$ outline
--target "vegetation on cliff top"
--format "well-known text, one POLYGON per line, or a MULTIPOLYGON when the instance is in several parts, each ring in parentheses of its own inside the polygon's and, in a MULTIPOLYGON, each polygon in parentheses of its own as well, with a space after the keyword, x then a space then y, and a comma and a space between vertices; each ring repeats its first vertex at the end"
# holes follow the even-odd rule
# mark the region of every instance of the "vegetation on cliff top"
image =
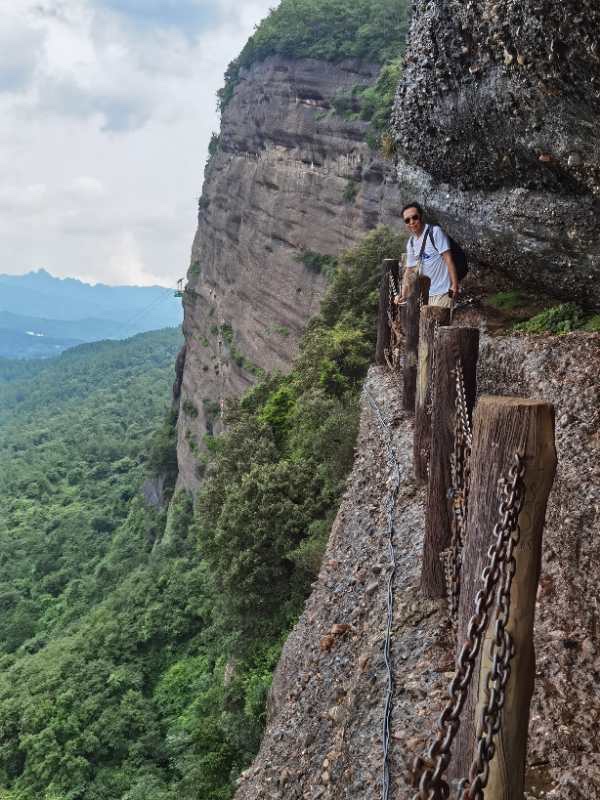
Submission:
POLYGON ((334 62, 352 58, 381 65, 398 58, 404 49, 408 22, 407 0, 283 0, 257 27, 240 54, 229 66, 225 74, 225 84, 218 94, 220 107, 224 108, 231 98, 241 70, 272 55, 294 58, 313 58, 334 62))

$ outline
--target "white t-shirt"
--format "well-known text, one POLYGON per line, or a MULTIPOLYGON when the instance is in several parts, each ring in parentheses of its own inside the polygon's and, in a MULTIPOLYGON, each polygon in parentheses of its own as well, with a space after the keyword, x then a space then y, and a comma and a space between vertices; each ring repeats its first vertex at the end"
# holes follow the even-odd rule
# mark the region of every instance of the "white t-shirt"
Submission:
POLYGON ((423 243, 423 237, 428 236, 422 258, 422 274, 431 279, 429 295, 439 295, 446 294, 452 286, 447 266, 441 255, 450 250, 450 243, 448 237, 438 225, 430 226, 426 225, 423 234, 417 239, 410 237, 407 246, 407 267, 416 267, 423 243), (432 228, 433 239, 435 248, 432 244, 428 230, 432 228))

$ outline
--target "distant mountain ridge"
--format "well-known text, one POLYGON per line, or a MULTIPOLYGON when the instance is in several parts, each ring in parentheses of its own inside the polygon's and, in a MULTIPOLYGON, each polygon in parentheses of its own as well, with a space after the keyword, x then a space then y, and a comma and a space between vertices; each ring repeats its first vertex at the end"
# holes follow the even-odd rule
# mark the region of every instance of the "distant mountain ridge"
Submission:
POLYGON ((76 344, 104 339, 123 339, 142 332, 180 325, 182 320, 181 303, 175 297, 172 289, 160 286, 110 286, 103 284, 90 285, 73 278, 58 278, 41 269, 24 275, 0 275, 0 356, 16 358, 47 357, 57 354, 76 344))

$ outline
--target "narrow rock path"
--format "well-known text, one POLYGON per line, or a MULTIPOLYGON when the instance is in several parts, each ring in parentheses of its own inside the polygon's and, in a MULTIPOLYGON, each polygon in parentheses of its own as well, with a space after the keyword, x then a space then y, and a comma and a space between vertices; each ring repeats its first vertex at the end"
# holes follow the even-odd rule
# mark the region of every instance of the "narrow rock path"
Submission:
MULTIPOLYGON (((392 472, 377 420, 365 399, 354 465, 320 571, 304 612, 288 640, 274 678, 267 730, 257 760, 241 778, 235 800, 379 800, 382 796, 382 738, 386 675, 383 650, 387 614, 386 587, 389 564, 385 511, 387 494, 393 487, 392 472)), ((536 624, 537 677, 531 716, 527 800, 600 800, 600 751, 597 734, 600 723, 600 655, 598 647, 600 564, 600 337, 573 333, 565 337, 483 339, 479 373, 480 392, 537 396, 556 403, 559 468, 549 503, 536 624)), ((371 368, 367 383, 391 429, 402 477, 395 518, 395 545, 397 564, 392 657, 396 687, 392 717, 391 800, 413 800, 408 774, 414 756, 420 753, 444 703, 453 665, 453 645, 443 603, 423 600, 418 589, 423 535, 425 490, 414 482, 412 471, 412 419, 402 411, 398 381, 380 368, 371 368)))

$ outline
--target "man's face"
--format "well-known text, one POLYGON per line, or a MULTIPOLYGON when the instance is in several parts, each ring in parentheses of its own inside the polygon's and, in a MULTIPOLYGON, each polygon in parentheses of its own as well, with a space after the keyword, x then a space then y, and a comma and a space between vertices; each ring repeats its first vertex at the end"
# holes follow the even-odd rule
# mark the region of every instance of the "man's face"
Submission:
POLYGON ((404 210, 403 214, 403 218, 406 225, 411 234, 419 236, 424 226, 420 213, 415 207, 411 207, 404 210))

